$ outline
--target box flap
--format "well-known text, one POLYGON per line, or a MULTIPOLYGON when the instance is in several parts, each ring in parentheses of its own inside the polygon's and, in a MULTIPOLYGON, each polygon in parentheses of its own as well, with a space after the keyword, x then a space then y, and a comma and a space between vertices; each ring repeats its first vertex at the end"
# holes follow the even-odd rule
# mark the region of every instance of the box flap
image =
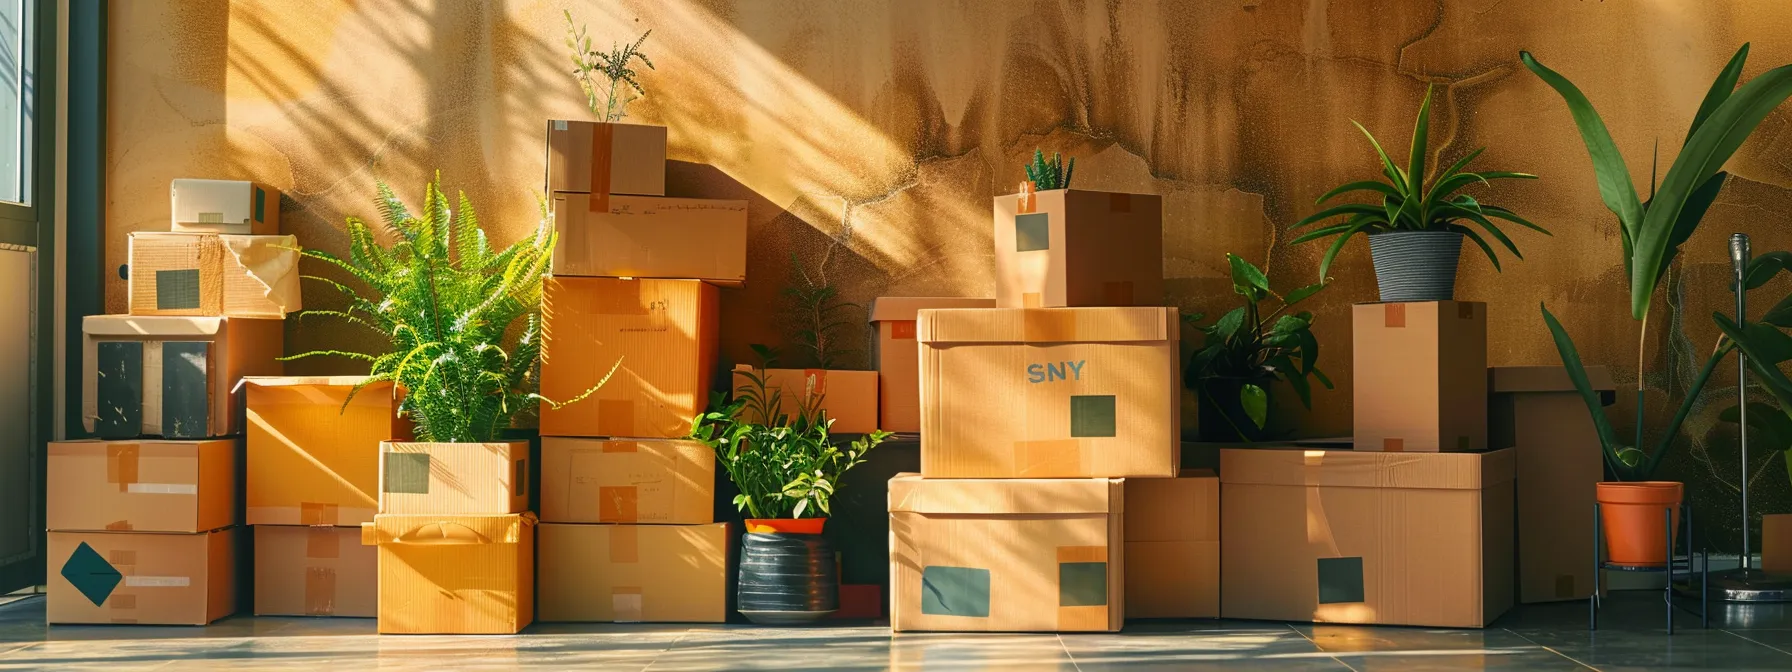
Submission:
POLYGON ((995 298, 943 297, 879 297, 871 301, 868 321, 872 323, 891 321, 913 321, 918 319, 918 311, 925 309, 956 309, 995 308, 995 298))
MULTIPOLYGON (((533 513, 515 514, 464 515, 402 514, 377 514, 373 524, 374 541, 379 544, 452 545, 501 543, 520 543, 523 527, 537 524, 533 513)), ((364 528, 363 539, 365 544, 367 534, 364 528)))
POLYGON ((917 473, 899 473, 889 481, 888 511, 936 514, 979 515, 1070 514, 1104 514, 1116 509, 1122 479, 923 479, 917 473))
POLYGON ((1080 308, 926 309, 919 311, 918 340, 924 343, 1005 343, 1095 342, 1153 342, 1178 340, 1180 323, 1177 309, 1161 307, 1086 307, 1080 308))
MULTIPOLYGON (((1564 367, 1559 365, 1544 366, 1517 366, 1489 367, 1489 391, 1493 393, 1537 392, 1569 392, 1576 391, 1564 367)), ((1610 393, 1615 391, 1615 385, 1607 366, 1587 366, 1586 371, 1593 390, 1610 393)), ((1605 403, 1613 403, 1608 399, 1605 403)))
MULTIPOLYGON (((368 376, 247 376, 242 379, 242 384, 263 387, 317 386, 350 387, 357 385, 366 380, 368 376)), ((391 386, 388 380, 367 386, 364 390, 391 386)))
POLYGON ((200 337, 206 340, 215 339, 222 330, 226 317, 164 316, 99 315, 83 317, 83 333, 89 336, 156 339, 172 339, 180 337, 200 337))
POLYGON ((1427 489, 1479 489, 1513 480, 1515 465, 1515 450, 1507 449, 1483 453, 1416 453, 1272 448, 1222 449, 1220 475, 1221 484, 1247 484, 1304 486, 1427 489))

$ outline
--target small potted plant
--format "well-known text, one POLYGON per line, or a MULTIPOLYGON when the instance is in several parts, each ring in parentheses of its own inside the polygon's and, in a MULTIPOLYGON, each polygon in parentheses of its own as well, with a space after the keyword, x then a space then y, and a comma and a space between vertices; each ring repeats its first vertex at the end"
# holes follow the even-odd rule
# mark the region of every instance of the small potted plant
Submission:
POLYGON ((1430 90, 1429 86, 1420 108, 1405 170, 1395 165, 1372 134, 1359 123, 1352 121, 1368 139, 1380 160, 1383 179, 1355 181, 1336 187, 1315 201, 1319 205, 1344 194, 1363 192, 1378 195, 1379 202, 1347 203, 1328 207, 1297 222, 1291 231, 1338 217, 1334 222, 1305 233, 1290 242, 1296 244, 1327 238, 1334 239, 1321 260, 1320 279, 1326 282, 1332 262, 1352 236, 1367 233, 1381 302, 1452 301, 1460 251, 1465 238, 1479 246, 1497 270, 1501 265, 1493 247, 1475 230, 1475 226, 1521 260, 1522 254, 1494 220, 1505 220, 1548 235, 1547 231, 1505 208, 1482 202, 1460 190, 1473 185, 1487 186, 1494 179, 1535 179, 1535 175, 1503 171, 1470 172, 1465 169, 1485 148, 1473 150, 1442 170, 1427 175, 1430 90))
POLYGON ((595 214, 610 211, 610 194, 661 196, 665 194, 667 128, 662 126, 625 123, 630 103, 648 95, 636 67, 655 68, 651 60, 641 49, 652 31, 647 31, 632 42, 613 43, 609 51, 598 51, 584 25, 575 24, 570 11, 563 11, 565 19, 565 42, 573 67, 570 73, 579 86, 594 120, 549 119, 546 140, 547 159, 545 193, 567 192, 588 194, 580 206, 595 214))
POLYGON ((1054 152, 1048 160, 1043 150, 1035 149, 1017 193, 995 196, 992 205, 992 235, 995 257, 995 297, 998 308, 1040 308, 1094 306, 1157 306, 1163 304, 1163 246, 1162 197, 1152 194, 1137 194, 1072 188, 1076 161, 1054 152))
MULTIPOLYGON (((1283 313, 1323 289, 1324 283, 1301 287, 1284 296, 1274 293, 1264 272, 1233 254, 1227 255, 1235 293, 1244 297, 1245 305, 1227 312, 1211 325, 1199 327, 1204 340, 1184 371, 1184 384, 1198 395, 1199 440, 1214 442, 1258 441, 1266 438, 1271 386, 1278 378, 1289 383, 1305 406, 1311 409, 1310 375, 1330 390, 1333 383, 1316 367, 1319 345, 1310 328, 1314 319, 1312 312, 1283 313), (1267 315, 1259 304, 1273 296, 1281 305, 1267 315)), ((1202 320, 1202 314, 1184 317, 1191 324, 1202 320)))
MULTIPOLYGON (((814 406, 827 412, 835 432, 850 434, 870 433, 879 429, 879 377, 876 371, 845 369, 842 359, 859 351, 845 345, 843 330, 860 321, 848 315, 860 312, 859 305, 840 300, 837 289, 819 268, 807 268, 792 254, 790 284, 781 291, 785 303, 780 322, 788 328, 792 348, 776 348, 760 344, 750 346, 762 362, 758 374, 767 388, 779 391, 782 406, 773 406, 774 411, 797 417, 801 407, 814 406)), ((736 368, 735 386, 751 382, 740 373, 751 371, 750 367, 736 368)))

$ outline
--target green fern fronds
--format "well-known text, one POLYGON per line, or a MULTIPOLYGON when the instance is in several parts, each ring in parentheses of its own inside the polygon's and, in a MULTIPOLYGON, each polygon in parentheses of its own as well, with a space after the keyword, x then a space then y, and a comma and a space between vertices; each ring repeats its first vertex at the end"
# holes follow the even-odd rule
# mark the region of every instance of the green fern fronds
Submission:
POLYGON ((1062 156, 1055 152, 1048 163, 1041 149, 1036 149, 1032 162, 1024 167, 1028 177, 1036 190, 1068 189, 1074 173, 1074 157, 1069 158, 1067 165, 1062 156))
POLYGON ((651 60, 639 50, 652 31, 643 34, 632 44, 624 46, 613 43, 609 53, 594 51, 585 26, 575 25, 569 11, 564 10, 567 35, 565 43, 572 50, 573 74, 587 97, 588 106, 595 115, 601 115, 604 122, 616 122, 626 117, 627 100, 617 94, 626 94, 626 90, 619 90, 618 85, 625 84, 642 97, 646 94, 630 64, 637 60, 649 69, 655 69, 651 60), (600 94, 604 102, 600 108, 600 94), (601 76, 606 82, 597 82, 601 76))
POLYGON ((793 252, 791 256, 791 284, 782 291, 787 303, 786 310, 789 314, 796 347, 807 352, 815 365, 822 369, 834 369, 842 356, 856 352, 855 348, 845 347, 840 331, 855 323, 854 319, 843 314, 858 308, 857 304, 840 301, 837 288, 828 282, 818 269, 810 271, 793 252))

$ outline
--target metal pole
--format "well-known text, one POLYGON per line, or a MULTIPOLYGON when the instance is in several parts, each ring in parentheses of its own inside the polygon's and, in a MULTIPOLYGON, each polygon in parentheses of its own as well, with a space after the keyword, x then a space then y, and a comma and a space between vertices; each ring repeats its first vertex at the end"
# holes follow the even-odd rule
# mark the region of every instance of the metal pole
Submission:
MULTIPOLYGON (((1741 483, 1742 545, 1740 568, 1746 573, 1751 567, 1751 556, 1749 502, 1749 485, 1748 414, 1746 385, 1747 375, 1747 355, 1737 349, 1738 374, 1739 439, 1741 459, 1739 478, 1741 483)), ((1730 239, 1730 250, 1735 279, 1735 296, 1736 322, 1738 326, 1746 324, 1746 276, 1750 255, 1749 235, 1742 233, 1733 233, 1730 239)))

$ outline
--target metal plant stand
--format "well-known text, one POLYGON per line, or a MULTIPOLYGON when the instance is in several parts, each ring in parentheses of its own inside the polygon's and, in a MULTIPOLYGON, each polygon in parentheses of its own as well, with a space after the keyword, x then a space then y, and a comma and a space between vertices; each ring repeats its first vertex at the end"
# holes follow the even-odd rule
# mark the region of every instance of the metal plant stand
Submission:
MULTIPOLYGON (((1749 506, 1749 455, 1746 387, 1748 372, 1746 355, 1738 349, 1738 407, 1740 415, 1738 420, 1741 461, 1740 481, 1741 485, 1742 537, 1742 550, 1737 568, 1720 572, 1711 579, 1719 599, 1728 602, 1792 602, 1792 576, 1768 575, 1752 567, 1749 506)), ((1749 235, 1734 232, 1730 239, 1730 252, 1733 268, 1733 287, 1737 325, 1746 323, 1745 278, 1750 258, 1749 235)))
POLYGON ((1708 587, 1709 581, 1708 554, 1701 552, 1694 554, 1691 508, 1683 504, 1679 507, 1680 517, 1685 523, 1685 557, 1676 557, 1674 545, 1674 507, 1664 507, 1666 538, 1667 563, 1662 566, 1635 566, 1614 564, 1605 560, 1601 555, 1603 528, 1600 504, 1595 503, 1594 552, 1595 586, 1589 601, 1589 630, 1597 630, 1601 598, 1602 572, 1609 571, 1655 573, 1667 572, 1667 584, 1663 591, 1667 632, 1671 635, 1674 631, 1674 610, 1679 607, 1699 616, 1701 628, 1709 628, 1709 610, 1708 587), (1677 589, 1690 593, 1696 589, 1699 603, 1697 611, 1680 605, 1675 599, 1677 589), (1684 567, 1685 586, 1676 586, 1676 575, 1684 567))

